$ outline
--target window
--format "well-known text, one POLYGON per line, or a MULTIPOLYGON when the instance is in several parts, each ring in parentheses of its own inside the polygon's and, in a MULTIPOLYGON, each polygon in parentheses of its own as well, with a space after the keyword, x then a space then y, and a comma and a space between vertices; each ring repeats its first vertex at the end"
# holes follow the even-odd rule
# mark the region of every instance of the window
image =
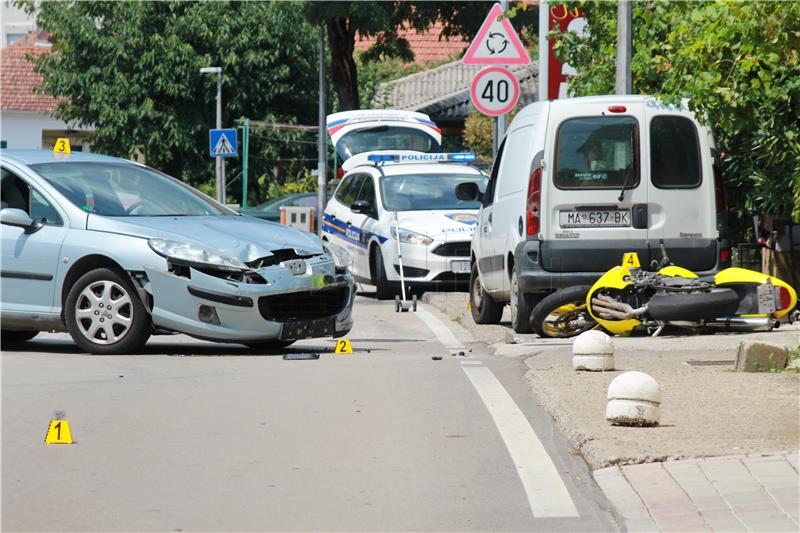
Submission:
POLYGON ((469 201, 459 200, 455 194, 455 189, 459 184, 469 182, 477 183, 481 191, 485 191, 487 179, 484 175, 472 174, 410 174, 386 176, 381 179, 380 185, 384 208, 389 211, 440 210, 479 209, 480 205, 477 201, 469 201))
POLYGON ((614 117, 591 117, 566 120, 559 126, 556 147, 556 164, 555 185, 562 189, 595 189, 620 188, 625 184, 629 190, 639 185, 638 144, 638 122, 632 117, 616 116, 614 117))
POLYGON ((483 205, 487 206, 492 204, 500 167, 502 162, 502 157, 505 149, 506 139, 504 139, 500 145, 494 162, 489 180, 486 189, 483 200, 483 205))
POLYGON ((349 208, 355 199, 364 178, 362 174, 348 176, 337 190, 335 196, 336 199, 345 206, 349 208))
POLYGON ((363 200, 369 202, 370 206, 370 210, 367 215, 373 218, 377 218, 377 213, 374 182, 373 178, 366 175, 361 188, 356 200, 363 200))
POLYGON ((701 184, 700 151, 697 130, 693 122, 686 117, 665 115, 653 117, 650 125, 651 153, 651 178, 654 186, 665 189, 684 188, 696 188, 701 184))
POLYGON ((441 149, 439 143, 430 135, 419 129, 395 126, 377 125, 376 126, 352 131, 343 135, 336 145, 336 151, 342 162, 355 155, 369 151, 384 150, 411 150, 423 152, 437 152, 441 149))
POLYGON ((46 225, 62 225, 62 220, 58 213, 53 207, 37 190, 33 189, 24 181, 3 167, 0 195, 2 208, 13 208, 22 209, 34 220, 46 225))

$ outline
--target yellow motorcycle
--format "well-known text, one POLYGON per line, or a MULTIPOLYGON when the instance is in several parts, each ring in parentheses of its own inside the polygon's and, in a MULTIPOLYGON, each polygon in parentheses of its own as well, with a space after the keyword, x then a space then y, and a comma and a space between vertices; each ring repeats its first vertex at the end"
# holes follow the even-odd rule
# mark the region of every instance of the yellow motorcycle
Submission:
POLYGON ((598 279, 592 286, 576 286, 559 290, 547 296, 534 309, 530 318, 532 330, 543 337, 571 337, 588 330, 600 327, 613 334, 625 336, 640 331, 657 337, 667 325, 695 330, 710 328, 732 331, 768 331, 779 326, 779 318, 790 312, 797 304, 797 293, 789 284, 777 278, 743 268, 727 268, 714 275, 701 277, 691 271, 671 264, 662 243, 662 262, 653 265, 655 271, 642 270, 636 253, 625 253, 621 266, 615 266, 598 279))

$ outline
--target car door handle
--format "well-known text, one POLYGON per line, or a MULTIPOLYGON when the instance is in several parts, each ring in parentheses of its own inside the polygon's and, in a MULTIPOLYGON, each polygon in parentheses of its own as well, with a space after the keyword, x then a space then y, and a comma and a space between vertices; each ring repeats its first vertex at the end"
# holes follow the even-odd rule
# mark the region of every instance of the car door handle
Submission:
POLYGON ((350 226, 352 225, 350 221, 348 221, 345 223, 349 226, 350 226))

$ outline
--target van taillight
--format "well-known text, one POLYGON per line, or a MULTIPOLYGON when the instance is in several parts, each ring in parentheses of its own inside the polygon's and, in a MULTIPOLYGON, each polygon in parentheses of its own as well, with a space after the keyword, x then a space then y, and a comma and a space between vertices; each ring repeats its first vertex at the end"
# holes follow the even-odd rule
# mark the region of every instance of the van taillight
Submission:
POLYGON ((541 167, 537 167, 530 176, 529 183, 526 214, 527 222, 527 237, 533 237, 539 233, 540 227, 540 211, 541 189, 541 179, 542 171, 541 167))
POLYGON ((626 112, 626 107, 624 106, 619 105, 617 106, 609 106, 608 111, 614 113, 622 113, 626 112))
POLYGON ((726 237, 727 231, 727 203, 725 195, 724 179, 721 168, 721 163, 719 160, 719 156, 715 154, 713 166, 714 178, 715 206, 717 211, 716 215, 717 228, 720 233, 720 237, 726 237))
POLYGON ((730 249, 726 248, 721 248, 719 252, 719 256, 720 264, 725 263, 730 259, 730 249))

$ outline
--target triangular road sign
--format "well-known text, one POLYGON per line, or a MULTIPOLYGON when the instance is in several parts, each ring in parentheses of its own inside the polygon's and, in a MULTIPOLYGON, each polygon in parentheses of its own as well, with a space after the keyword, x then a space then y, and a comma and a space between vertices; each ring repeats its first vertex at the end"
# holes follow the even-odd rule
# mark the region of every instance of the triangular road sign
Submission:
POLYGON ((214 154, 235 154, 237 153, 225 133, 222 133, 219 138, 213 150, 214 154))
POLYGON ((508 18, 498 19, 503 14, 503 10, 499 3, 495 3, 489 13, 472 42, 463 59, 464 64, 495 65, 530 64, 530 58, 508 18))

